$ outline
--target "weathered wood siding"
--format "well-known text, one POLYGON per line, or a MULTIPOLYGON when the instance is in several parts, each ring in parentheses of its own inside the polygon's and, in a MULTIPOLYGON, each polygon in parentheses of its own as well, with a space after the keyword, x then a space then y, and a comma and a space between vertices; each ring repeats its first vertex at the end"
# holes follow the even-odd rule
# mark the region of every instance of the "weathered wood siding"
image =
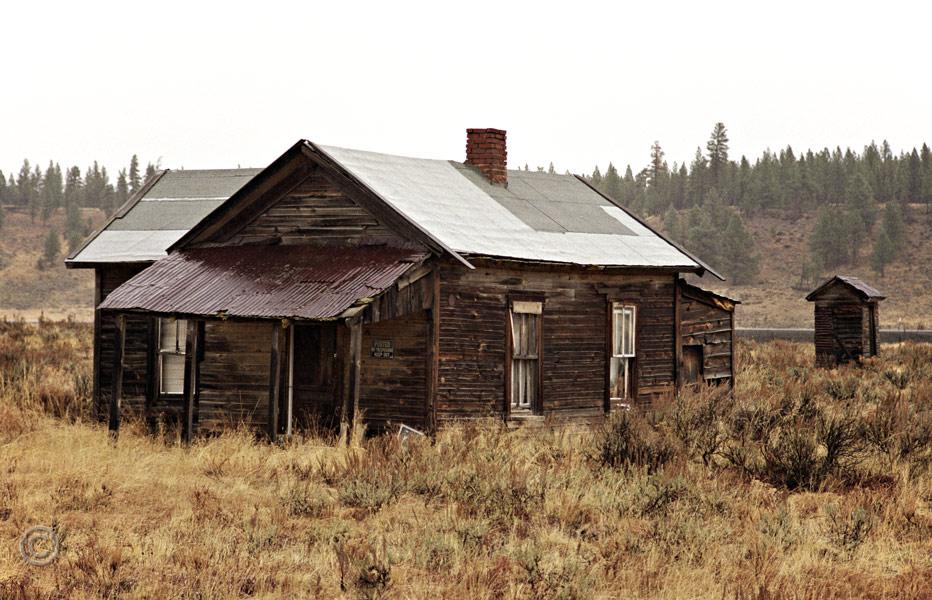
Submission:
POLYGON ((685 292, 681 292, 680 301, 680 332, 682 346, 702 346, 702 374, 704 379, 710 381, 727 381, 733 377, 733 312, 711 304, 685 292))
POLYGON ((226 243, 230 245, 261 243, 304 244, 377 244, 382 243, 403 244, 404 240, 382 224, 369 212, 349 198, 321 174, 317 173, 310 176, 244 227, 229 238, 226 243))
POLYGON ((815 301, 815 340, 817 365, 821 367, 829 367, 865 356, 873 355, 877 347, 870 337, 878 332, 876 303, 866 302, 847 286, 839 282, 818 293, 818 297, 815 301), (872 332, 871 323, 873 317, 875 326, 872 332), (874 305, 874 314, 872 318, 871 309, 874 305))
POLYGON ((865 354, 865 333, 869 325, 869 315, 865 315, 866 307, 859 303, 833 301, 829 302, 817 301, 815 308, 815 338, 817 365, 828 367, 854 359, 865 354))
POLYGON ((521 267, 489 262, 472 271, 449 265, 442 267, 439 297, 439 366, 436 411, 438 421, 487 416, 501 416, 505 410, 505 372, 508 305, 509 295, 534 293, 543 299, 542 332, 542 414, 557 419, 588 419, 604 414, 607 398, 607 370, 609 302, 620 301, 637 305, 636 347, 637 357, 635 362, 638 402, 645 403, 674 390, 674 279, 672 275, 625 274, 575 269, 521 267))
MULTIPOLYGON (((145 406, 149 317, 127 314, 124 344, 123 398, 121 407, 124 415, 141 415, 145 406)), ((94 407, 97 418, 104 419, 108 413, 114 374, 114 350, 116 330, 116 316, 95 311, 94 370, 96 383, 94 391, 94 407)), ((95 306, 100 304, 114 289, 139 272, 145 265, 117 265, 108 267, 97 267, 96 273, 95 306)))
POLYGON ((427 403, 428 343, 427 334, 428 324, 426 312, 422 311, 404 317, 364 325, 362 331, 362 346, 360 408, 364 413, 365 421, 370 430, 381 430, 390 424, 397 425, 402 423, 422 430, 427 427, 427 403), (392 358, 373 356, 373 345, 382 341, 381 347, 391 344, 392 358))
POLYGON ((267 428, 269 409, 270 360, 273 330, 272 322, 206 321, 203 344, 203 359, 200 365, 199 404, 196 418, 198 431, 212 431, 242 423, 257 429, 267 428))

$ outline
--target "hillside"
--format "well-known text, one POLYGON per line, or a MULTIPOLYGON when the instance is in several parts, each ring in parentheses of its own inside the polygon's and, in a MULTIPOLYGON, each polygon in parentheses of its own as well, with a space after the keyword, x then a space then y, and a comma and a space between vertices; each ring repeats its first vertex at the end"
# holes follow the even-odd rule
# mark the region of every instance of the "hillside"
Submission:
MULTIPOLYGON (((746 303, 738 310, 741 326, 770 326, 775 327, 812 326, 812 307, 803 298, 813 288, 793 289, 799 284, 801 260, 808 250, 807 241, 816 221, 815 215, 807 215, 796 221, 768 217, 764 217, 751 221, 750 225, 761 255, 762 270, 757 285, 736 287, 732 290, 746 303)), ((931 328, 932 321, 932 242, 929 238, 931 220, 923 208, 913 207, 911 222, 907 226, 907 245, 902 256, 888 267, 883 278, 878 275, 868 266, 874 240, 865 244, 861 254, 861 264, 856 267, 840 267, 837 273, 857 276, 870 283, 888 297, 880 306, 881 327, 931 328)), ((835 273, 823 273, 825 278, 835 273)))
MULTIPOLYGON (((86 270, 66 270, 62 264, 63 256, 44 272, 36 267, 49 226, 61 230, 63 215, 59 209, 45 225, 38 218, 33 222, 26 211, 5 208, 6 220, 0 232, 0 317, 23 316, 31 321, 43 312, 47 317, 62 318, 72 314, 81 321, 92 318, 93 274, 86 270)), ((797 219, 775 211, 766 211, 745 221, 754 238, 761 260, 760 273, 753 285, 731 286, 706 277, 699 284, 740 299, 737 324, 744 327, 810 327, 812 319, 812 308, 803 298, 813 285, 799 286, 801 262, 808 253, 808 239, 816 220, 814 213, 805 213, 797 219)), ((838 272, 859 276, 888 295, 880 311, 882 327, 932 328, 932 261, 931 218, 922 207, 913 206, 907 229, 907 239, 911 242, 901 257, 887 269, 885 278, 878 277, 868 266, 873 240, 865 241, 860 267, 842 267, 838 272)), ((83 218, 92 222, 95 227, 103 222, 104 216, 100 210, 84 209, 83 218)))
MULTIPOLYGON (((885 277, 881 277, 871 270, 869 261, 874 239, 865 240, 859 266, 843 266, 835 271, 822 273, 814 282, 800 286, 801 265, 809 253, 808 241, 816 221, 815 213, 803 213, 798 219, 774 210, 746 218, 745 222, 753 237, 760 257, 760 272, 751 285, 731 285, 707 276, 698 281, 700 285, 739 299, 742 303, 737 310, 738 327, 812 327, 813 307, 803 299, 818 283, 834 274, 854 275, 870 283, 888 297, 880 305, 881 328, 932 328, 932 243, 932 215, 927 214, 924 207, 912 206, 905 239, 910 240, 902 255, 886 269, 885 277)), ((652 219, 654 225, 660 226, 659 219, 652 219)))
MULTIPOLYGON (((28 320, 35 320, 41 314, 50 318, 66 318, 70 315, 81 321, 91 321, 93 313, 94 275, 92 270, 70 270, 65 268, 63 262, 68 250, 62 240, 62 253, 54 263, 44 270, 38 268, 37 264, 43 253, 43 246, 50 227, 61 233, 63 227, 64 213, 63 209, 56 210, 45 224, 40 218, 30 219, 27 209, 4 209, 5 218, 0 234, 0 318, 22 317, 28 320)), ((82 209, 82 219, 96 229, 105 219, 103 212, 97 209, 82 209)))

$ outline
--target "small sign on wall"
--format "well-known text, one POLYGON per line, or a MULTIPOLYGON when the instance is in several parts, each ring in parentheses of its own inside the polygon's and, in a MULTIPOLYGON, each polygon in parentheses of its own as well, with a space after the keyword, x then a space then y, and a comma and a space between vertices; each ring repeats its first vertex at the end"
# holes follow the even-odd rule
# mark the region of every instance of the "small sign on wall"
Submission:
POLYGON ((371 348, 371 356, 375 358, 391 359, 394 358, 394 352, 392 340, 373 340, 371 348))

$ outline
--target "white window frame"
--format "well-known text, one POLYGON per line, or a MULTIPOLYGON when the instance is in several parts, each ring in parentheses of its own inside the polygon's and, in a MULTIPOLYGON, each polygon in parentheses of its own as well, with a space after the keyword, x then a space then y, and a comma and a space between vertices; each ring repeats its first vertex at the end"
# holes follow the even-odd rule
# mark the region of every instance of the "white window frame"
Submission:
POLYGON ((165 373, 166 356, 176 357, 180 357, 183 366, 186 352, 187 320, 170 318, 159 318, 157 335, 158 345, 158 358, 159 390, 160 394, 171 395, 178 395, 183 394, 183 389, 177 391, 173 390, 166 390, 165 384, 166 380, 165 373), (167 348, 163 347, 163 339, 162 332, 163 328, 168 326, 175 327, 174 348, 167 348))
POLYGON ((631 381, 633 374, 633 366, 636 355, 637 307, 632 304, 621 302, 612 302, 611 311, 611 341, 609 375, 609 393, 610 401, 614 403, 630 401, 631 381), (617 377, 623 377, 623 396, 618 396, 614 394, 617 384, 617 377), (618 337, 619 331, 625 339, 619 341, 618 337), (626 314, 630 314, 630 320, 625 319, 626 314))
POLYGON ((513 300, 511 304, 509 315, 509 326, 511 335, 510 368, 510 411, 531 412, 538 408, 541 392, 540 387, 542 362, 541 357, 542 353, 541 324, 543 303, 539 301, 513 300), (519 352, 519 336, 516 330, 516 315, 535 315, 533 333, 536 344, 535 352, 531 353, 519 352), (535 368, 530 377, 528 368, 532 363, 535 368))

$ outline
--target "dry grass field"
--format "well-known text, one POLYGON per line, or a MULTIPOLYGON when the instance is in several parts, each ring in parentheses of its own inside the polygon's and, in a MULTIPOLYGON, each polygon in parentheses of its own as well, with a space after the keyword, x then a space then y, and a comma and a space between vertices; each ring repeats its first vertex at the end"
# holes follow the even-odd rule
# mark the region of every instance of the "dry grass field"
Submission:
POLYGON ((173 429, 150 437, 137 425, 125 426, 115 444, 89 417, 90 326, 65 322, 32 324, 0 322, 0 598, 299 598, 921 598, 932 588, 932 346, 912 344, 883 347, 883 356, 859 369, 815 370, 809 345, 781 343, 739 345, 739 383, 734 400, 710 390, 687 395, 653 410, 618 416, 599 431, 505 432, 494 423, 452 427, 431 440, 399 442, 394 436, 350 443, 304 436, 273 447, 240 430, 183 447, 173 429), (35 524, 54 525, 63 542, 59 560, 47 567, 26 566, 16 548, 23 531, 35 524))

